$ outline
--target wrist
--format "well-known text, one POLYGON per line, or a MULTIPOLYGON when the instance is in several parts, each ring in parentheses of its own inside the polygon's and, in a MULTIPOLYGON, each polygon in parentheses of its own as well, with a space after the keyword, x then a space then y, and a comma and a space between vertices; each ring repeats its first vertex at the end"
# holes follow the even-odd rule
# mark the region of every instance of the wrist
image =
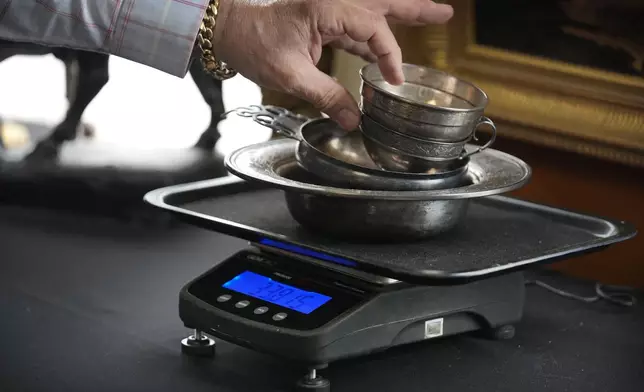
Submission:
POLYGON ((223 80, 231 78, 235 76, 238 72, 228 67, 222 57, 226 58, 225 54, 221 56, 222 48, 222 38, 226 29, 226 23, 230 10, 231 0, 209 0, 199 31, 196 47, 199 49, 199 53, 202 65, 207 73, 216 79, 223 80))
POLYGON ((219 0, 218 11, 215 28, 213 32, 212 43, 213 51, 220 61, 226 62, 223 43, 226 32, 226 26, 230 10, 233 8, 234 0, 219 0))

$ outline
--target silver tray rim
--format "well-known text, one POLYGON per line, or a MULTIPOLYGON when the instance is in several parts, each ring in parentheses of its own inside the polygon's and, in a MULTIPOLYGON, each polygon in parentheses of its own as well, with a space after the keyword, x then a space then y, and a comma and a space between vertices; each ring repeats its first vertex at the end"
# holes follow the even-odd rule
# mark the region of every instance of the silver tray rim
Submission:
POLYGON ((532 169, 526 162, 510 154, 494 149, 487 149, 470 157, 469 169, 473 183, 462 187, 438 190, 402 191, 388 191, 342 188, 298 181, 286 178, 279 174, 279 169, 287 165, 297 164, 296 155, 297 141, 289 139, 275 139, 240 148, 227 155, 224 162, 230 173, 245 180, 264 183, 287 191, 332 197, 384 200, 445 200, 470 199, 506 193, 519 189, 531 181, 532 169))

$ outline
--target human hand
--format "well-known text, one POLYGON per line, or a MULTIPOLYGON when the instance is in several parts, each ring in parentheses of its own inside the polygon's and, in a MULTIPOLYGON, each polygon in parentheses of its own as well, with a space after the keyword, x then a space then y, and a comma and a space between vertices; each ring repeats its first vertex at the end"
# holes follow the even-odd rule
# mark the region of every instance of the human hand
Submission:
POLYGON ((403 82, 401 50, 387 22, 411 25, 423 25, 431 23, 444 23, 450 19, 453 13, 451 6, 437 3, 429 0, 221 0, 214 40, 214 50, 217 57, 246 77, 263 87, 296 96, 307 101, 349 130, 356 128, 360 118, 358 105, 348 91, 332 78, 315 67, 321 56, 323 46, 329 45, 360 56, 370 62, 377 62, 385 79, 392 84, 399 84, 403 82))

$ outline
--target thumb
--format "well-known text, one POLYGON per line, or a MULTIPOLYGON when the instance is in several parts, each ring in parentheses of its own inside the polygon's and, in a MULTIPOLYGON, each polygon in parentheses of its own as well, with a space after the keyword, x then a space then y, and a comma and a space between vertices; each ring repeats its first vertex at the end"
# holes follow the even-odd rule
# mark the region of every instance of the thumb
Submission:
POLYGON ((293 72, 292 77, 288 78, 291 85, 286 86, 287 91, 300 98, 309 102, 322 112, 337 122, 346 130, 353 130, 358 127, 360 120, 360 112, 357 103, 348 90, 331 77, 321 71, 311 63, 307 61, 295 62, 296 66, 290 68, 293 72))

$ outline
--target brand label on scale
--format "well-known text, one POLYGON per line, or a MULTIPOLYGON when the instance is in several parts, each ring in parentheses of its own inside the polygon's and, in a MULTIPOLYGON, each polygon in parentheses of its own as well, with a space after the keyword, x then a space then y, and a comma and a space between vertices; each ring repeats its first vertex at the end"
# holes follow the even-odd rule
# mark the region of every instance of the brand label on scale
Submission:
POLYGON ((442 318, 437 319, 429 320, 425 322, 425 339, 435 338, 443 335, 443 329, 444 319, 442 318))

